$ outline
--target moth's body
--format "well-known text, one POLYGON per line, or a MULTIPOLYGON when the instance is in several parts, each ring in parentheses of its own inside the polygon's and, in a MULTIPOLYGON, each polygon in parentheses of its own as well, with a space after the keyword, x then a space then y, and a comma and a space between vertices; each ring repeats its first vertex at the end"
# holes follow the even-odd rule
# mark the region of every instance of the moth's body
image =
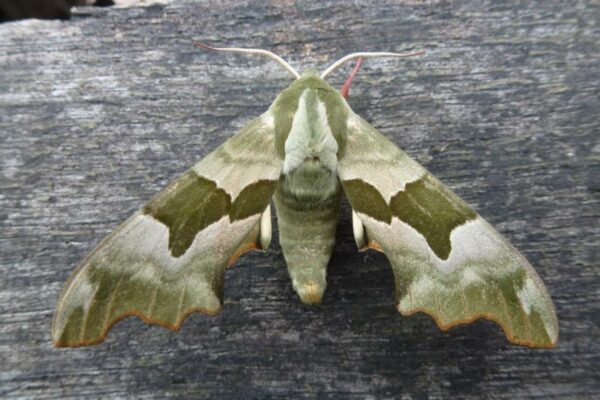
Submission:
POLYGON ((319 303, 326 286, 326 270, 333 248, 342 189, 337 174, 338 152, 346 135, 345 126, 337 126, 336 139, 326 116, 349 112, 349 107, 333 89, 312 72, 308 72, 294 85, 282 93, 275 101, 272 108, 283 109, 296 103, 296 109, 291 122, 287 113, 274 112, 275 118, 274 124, 283 128, 276 130, 277 143, 284 143, 283 170, 274 197, 279 227, 280 242, 294 289, 305 303, 319 303))
MULTIPOLYGON (((364 120, 357 116, 339 93, 322 79, 343 62, 366 53, 355 53, 336 62, 320 76, 310 71, 301 76, 283 60, 278 59, 297 79, 275 99, 271 107, 182 175, 99 244, 71 275, 61 295, 51 330, 56 346, 80 346, 101 342, 113 324, 128 315, 177 330, 187 315, 196 311, 214 316, 222 309, 225 270, 243 253, 252 249, 267 249, 271 239, 271 198, 275 203, 279 226, 280 242, 294 288, 304 303, 319 303, 326 287, 326 271, 333 247, 341 195, 346 196, 352 208, 352 225, 358 249, 372 248, 385 253, 394 272, 397 310, 405 316, 421 311, 431 315, 443 330, 484 317, 499 323, 511 342, 537 347, 554 347, 558 336, 558 326, 553 304, 539 277, 525 258, 461 199, 364 120)), ((236 51, 266 54, 261 50, 232 49, 236 51)))

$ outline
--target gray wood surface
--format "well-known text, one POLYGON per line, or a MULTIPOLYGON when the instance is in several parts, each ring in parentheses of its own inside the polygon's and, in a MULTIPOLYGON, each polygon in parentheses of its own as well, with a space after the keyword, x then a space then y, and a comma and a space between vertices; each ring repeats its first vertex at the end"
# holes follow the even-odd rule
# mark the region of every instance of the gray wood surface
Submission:
MULTIPOLYGON (((597 1, 537 1, 509 5, 498 2, 391 1, 274 1, 178 2, 141 8, 78 8, 70 21, 24 21, 0 24, 0 398, 120 397, 161 398, 168 396, 199 398, 341 398, 345 399, 414 398, 598 398, 600 394, 600 228, 600 7, 597 1), (227 274, 224 311, 218 316, 191 315, 178 334, 131 318, 116 325, 103 345, 88 348, 53 349, 49 327, 59 290, 78 262, 108 233, 170 181, 261 112, 290 81, 284 70, 266 59, 203 52, 192 45, 195 39, 218 45, 263 47, 278 53, 300 69, 325 66, 345 54, 360 50, 428 50, 426 58, 366 61, 351 91, 350 105, 467 200, 518 247, 537 268, 555 302, 561 330, 557 349, 535 350, 509 345, 499 327, 484 320, 441 333, 427 315, 404 318, 395 311, 391 269, 383 254, 355 251, 348 206, 344 205, 323 305, 312 307, 301 305, 292 290, 277 239, 267 253, 246 254, 227 274)), ((328 80, 341 86, 351 65, 328 80)))

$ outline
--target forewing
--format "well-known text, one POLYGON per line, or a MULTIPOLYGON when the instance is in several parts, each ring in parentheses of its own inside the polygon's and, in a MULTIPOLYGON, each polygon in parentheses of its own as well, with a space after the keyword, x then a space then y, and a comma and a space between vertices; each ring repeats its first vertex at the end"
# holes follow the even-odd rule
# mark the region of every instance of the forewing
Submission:
POLYGON ((102 342, 113 324, 125 317, 135 315, 147 322, 161 325, 174 330, 179 329, 185 317, 192 312, 198 311, 211 315, 218 313, 222 307, 223 281, 226 267, 247 249, 267 247, 270 239, 270 200, 281 171, 282 161, 275 151, 272 119, 269 114, 265 114, 252 122, 171 184, 103 241, 80 265, 67 282, 59 300, 52 327, 53 340, 56 346, 78 346, 102 342))
POLYGON ((355 236, 360 247, 370 247, 384 252, 392 265, 395 277, 398 310, 405 316, 421 311, 431 315, 442 329, 484 318, 498 322, 511 342, 535 347, 554 347, 558 336, 558 326, 553 304, 541 280, 524 257, 461 199, 397 147, 358 116, 353 114, 349 117, 347 142, 338 164, 338 173, 346 195, 354 211, 355 236))

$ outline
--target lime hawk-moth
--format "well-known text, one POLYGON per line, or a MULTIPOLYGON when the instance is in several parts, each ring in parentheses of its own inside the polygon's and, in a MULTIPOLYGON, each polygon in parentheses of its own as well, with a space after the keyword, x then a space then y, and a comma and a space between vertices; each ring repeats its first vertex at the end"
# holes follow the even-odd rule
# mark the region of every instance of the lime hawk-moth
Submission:
POLYGON ((195 311, 215 316, 222 308, 224 272, 242 253, 254 249, 267 250, 271 239, 271 199, 275 202, 280 242, 294 289, 303 303, 320 303, 326 286, 326 269, 332 253, 341 197, 345 195, 351 206, 354 237, 359 250, 372 249, 386 253, 395 277, 397 308, 404 316, 421 311, 433 317, 442 330, 483 317, 499 324, 511 342, 532 347, 555 347, 558 335, 558 324, 552 302, 542 282, 525 258, 460 198, 351 109, 342 94, 326 83, 325 78, 348 60, 372 57, 415 55, 398 53, 354 53, 337 61, 321 74, 310 70, 301 75, 286 62, 271 52, 257 49, 215 48, 199 45, 207 49, 265 55, 282 64, 296 78, 274 101, 267 111, 256 118, 167 187, 107 237, 87 256, 68 280, 60 297, 51 329, 55 346, 78 346, 100 343, 117 321, 134 314, 147 322, 178 330, 186 316, 195 311))

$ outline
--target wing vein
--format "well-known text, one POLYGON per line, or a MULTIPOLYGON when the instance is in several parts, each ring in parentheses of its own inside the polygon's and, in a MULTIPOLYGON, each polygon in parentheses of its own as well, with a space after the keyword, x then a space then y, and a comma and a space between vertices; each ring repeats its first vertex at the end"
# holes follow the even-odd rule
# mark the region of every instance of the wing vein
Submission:
POLYGON ((530 321, 526 312, 521 302, 519 302, 519 309, 520 309, 525 321, 525 324, 529 341, 533 341, 532 330, 530 321))
POLYGON ((177 311, 177 322, 181 321, 180 320, 180 317, 183 310, 183 306, 187 290, 187 286, 189 281, 186 281, 183 286, 181 291, 181 295, 179 299, 177 311))
POLYGON ((466 300, 466 295, 465 290, 460 280, 461 279, 457 279, 457 283, 459 287, 460 292, 463 305, 463 309, 466 316, 470 315, 470 312, 467 299, 466 300))
MULTIPOLYGON (((158 294, 159 286, 160 285, 155 283, 153 292, 149 302, 147 314, 151 318, 158 294)), ((162 270, 157 280, 159 284, 164 274, 164 270, 162 270)))
POLYGON ((109 300, 107 304, 107 309, 103 322, 102 327, 103 331, 108 326, 111 314, 112 314, 112 309, 114 300, 119 289, 121 283, 125 275, 125 270, 122 270, 118 280, 114 287, 114 288, 111 293, 109 300))
POLYGON ((92 307, 96 300, 95 296, 98 290, 98 287, 96 287, 91 297, 89 302, 85 308, 85 315, 83 319, 82 324, 80 335, 80 342, 84 342, 84 339, 87 332, 87 323, 89 316, 90 311, 92 307))
POLYGON ((444 325, 445 325, 445 318, 443 313, 442 315, 442 311, 441 309, 439 300, 438 295, 438 291, 434 289, 433 292, 434 301, 435 301, 438 314, 444 325))
POLYGON ((513 333, 512 322, 510 318, 510 315, 508 311, 506 299, 503 294, 499 287, 497 291, 499 298, 501 301, 504 311, 506 322, 506 323, 508 325, 509 333, 510 331, 512 335, 513 333))

